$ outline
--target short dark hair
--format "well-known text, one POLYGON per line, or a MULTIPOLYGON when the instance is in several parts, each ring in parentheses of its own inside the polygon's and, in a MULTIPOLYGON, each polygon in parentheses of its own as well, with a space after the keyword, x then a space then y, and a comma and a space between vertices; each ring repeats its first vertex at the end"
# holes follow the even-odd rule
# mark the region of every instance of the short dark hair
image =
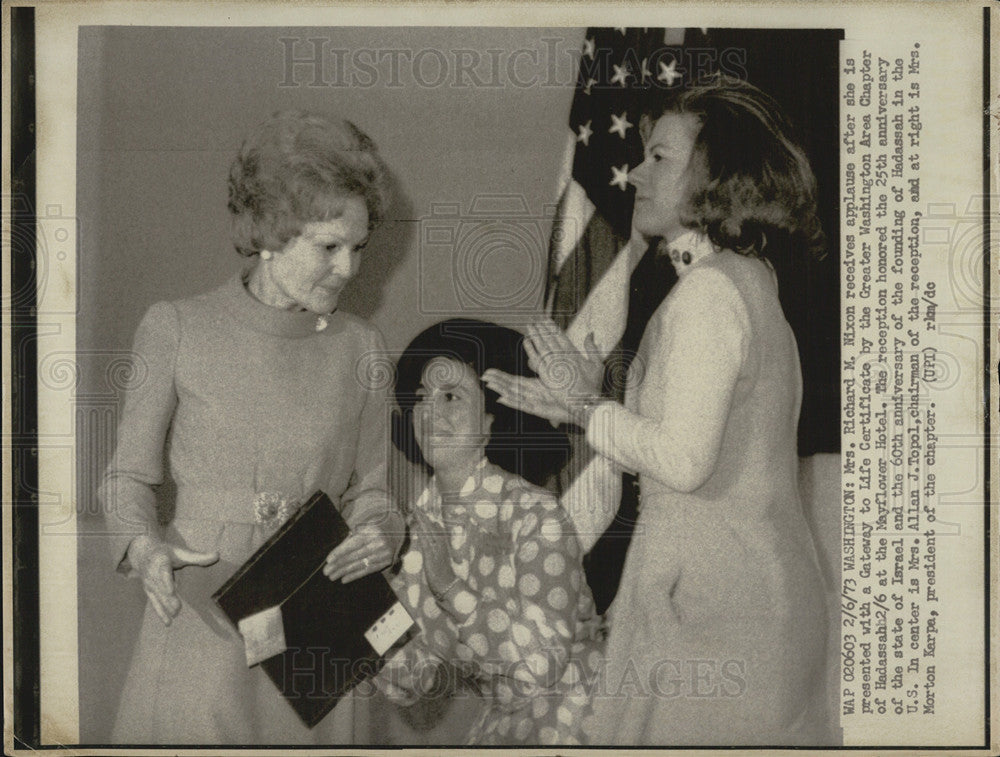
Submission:
POLYGON ((651 131, 653 121, 666 113, 690 114, 697 118, 700 124, 689 167, 689 194, 680 214, 682 225, 703 232, 717 246, 743 254, 762 255, 767 247, 785 247, 822 255, 825 249, 825 238, 817 214, 815 178, 803 148, 793 139, 791 125, 776 101, 751 83, 721 74, 714 74, 659 103, 641 119, 644 133, 651 131))
MULTIPOLYGON (((480 320, 455 318, 437 323, 424 330, 413 339, 398 360, 395 395, 400 414, 393 429, 393 442, 409 460, 430 469, 420 452, 413 433, 412 414, 425 365, 436 358, 449 358, 470 366, 479 378, 489 367, 515 375, 533 377, 523 345, 524 336, 513 329, 480 320)), ((491 462, 538 485, 543 485, 565 464, 568 453, 568 439, 564 433, 553 428, 549 422, 498 403, 498 394, 481 383, 485 400, 485 412, 494 417, 485 454, 491 462)))
POLYGON ((338 214, 342 202, 350 196, 365 201, 371 229, 382 220, 388 196, 388 172, 374 142, 351 122, 296 110, 278 111, 253 131, 244 142, 230 169, 228 206, 232 216, 232 239, 237 251, 244 256, 251 256, 265 249, 276 251, 301 232, 306 223, 325 220, 338 214))

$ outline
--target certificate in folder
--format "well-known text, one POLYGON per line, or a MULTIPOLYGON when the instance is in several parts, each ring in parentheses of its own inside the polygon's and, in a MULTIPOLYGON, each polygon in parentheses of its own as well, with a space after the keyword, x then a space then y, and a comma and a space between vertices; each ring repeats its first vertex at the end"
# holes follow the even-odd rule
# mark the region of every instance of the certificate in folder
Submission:
POLYGON ((348 526, 328 496, 317 491, 212 597, 239 630, 245 640, 248 664, 259 664, 307 725, 313 728, 352 687, 379 671, 389 651, 407 642, 417 627, 380 572, 346 584, 328 579, 322 571, 328 553, 351 533, 348 526))

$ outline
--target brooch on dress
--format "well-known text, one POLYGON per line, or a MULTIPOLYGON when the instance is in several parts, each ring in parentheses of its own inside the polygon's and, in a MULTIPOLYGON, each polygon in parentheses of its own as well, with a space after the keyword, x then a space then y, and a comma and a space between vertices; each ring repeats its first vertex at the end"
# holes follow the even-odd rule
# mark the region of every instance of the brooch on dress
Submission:
POLYGON ((288 520, 297 510, 301 504, 298 499, 291 499, 279 493, 262 491, 256 493, 253 501, 254 515, 254 521, 265 528, 275 530, 288 520))

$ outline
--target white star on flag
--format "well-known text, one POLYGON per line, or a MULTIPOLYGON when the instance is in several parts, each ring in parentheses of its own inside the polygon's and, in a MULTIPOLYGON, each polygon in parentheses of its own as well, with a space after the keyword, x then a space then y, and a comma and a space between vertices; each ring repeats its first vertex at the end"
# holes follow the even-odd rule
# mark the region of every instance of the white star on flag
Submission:
POLYGON ((612 166, 611 170, 613 175, 609 184, 617 187, 623 191, 626 190, 628 182, 627 175, 628 177, 629 166, 626 164, 620 168, 612 166))
POLYGON ((591 88, 593 85, 599 83, 594 78, 588 78, 583 91, 587 95, 591 95, 591 88))
POLYGON ((591 38, 586 38, 584 42, 583 49, 583 55, 594 59, 595 55, 595 41, 591 38))
POLYGON ((579 133, 577 137, 577 141, 582 142, 585 146, 589 146, 589 139, 593 132, 590 126, 592 121, 588 120, 585 124, 582 124, 578 127, 579 133))
POLYGON ((612 125, 609 130, 609 133, 616 133, 623 139, 625 139, 625 133, 627 129, 632 127, 634 125, 627 121, 627 110, 619 116, 612 114, 611 113, 612 125))
POLYGON ((624 87, 626 86, 626 80, 631 74, 629 73, 627 64, 621 65, 623 66, 613 65, 614 75, 611 79, 612 84, 617 83, 624 87))
POLYGON ((661 81, 665 81, 668 86, 672 86, 675 80, 681 77, 683 75, 676 71, 677 60, 672 60, 669 66, 662 62, 659 62, 660 72, 657 78, 661 81))

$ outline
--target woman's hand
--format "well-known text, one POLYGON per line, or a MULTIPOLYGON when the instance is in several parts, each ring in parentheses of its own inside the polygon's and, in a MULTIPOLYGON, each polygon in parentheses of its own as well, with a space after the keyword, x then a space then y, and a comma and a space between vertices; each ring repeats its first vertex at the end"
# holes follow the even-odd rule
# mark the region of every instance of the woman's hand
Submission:
POLYGON ((419 545, 423 560, 422 570, 429 589, 436 596, 443 596, 454 584, 457 578, 451 566, 449 538, 445 528, 434 523, 423 513, 415 508, 414 513, 415 520, 411 534, 414 543, 419 545))
POLYGON ((219 560, 219 552, 197 552, 173 545, 153 537, 143 535, 133 540, 128 549, 128 559, 134 569, 142 579, 144 590, 155 611, 165 625, 169 626, 181 607, 181 600, 176 596, 173 572, 187 565, 209 566, 219 560))
POLYGON ((393 540, 377 523, 369 522, 361 525, 356 529, 327 556, 323 572, 332 582, 340 578, 345 583, 351 582, 371 573, 380 571, 392 564, 394 557, 393 540))
POLYGON ((573 416, 564 403, 547 388, 540 379, 512 375, 490 368, 483 374, 483 381, 488 388, 499 394, 498 403, 548 420, 555 426, 573 421, 573 416))
POLYGON ((529 325, 525 343, 529 366, 540 375, 538 379, 515 376, 492 369, 486 371, 483 376, 484 383, 499 394, 501 403, 544 418, 556 424, 572 421, 580 403, 599 397, 604 370, 603 360, 591 334, 586 338, 585 353, 579 352, 562 330, 551 319, 541 323, 529 325))

